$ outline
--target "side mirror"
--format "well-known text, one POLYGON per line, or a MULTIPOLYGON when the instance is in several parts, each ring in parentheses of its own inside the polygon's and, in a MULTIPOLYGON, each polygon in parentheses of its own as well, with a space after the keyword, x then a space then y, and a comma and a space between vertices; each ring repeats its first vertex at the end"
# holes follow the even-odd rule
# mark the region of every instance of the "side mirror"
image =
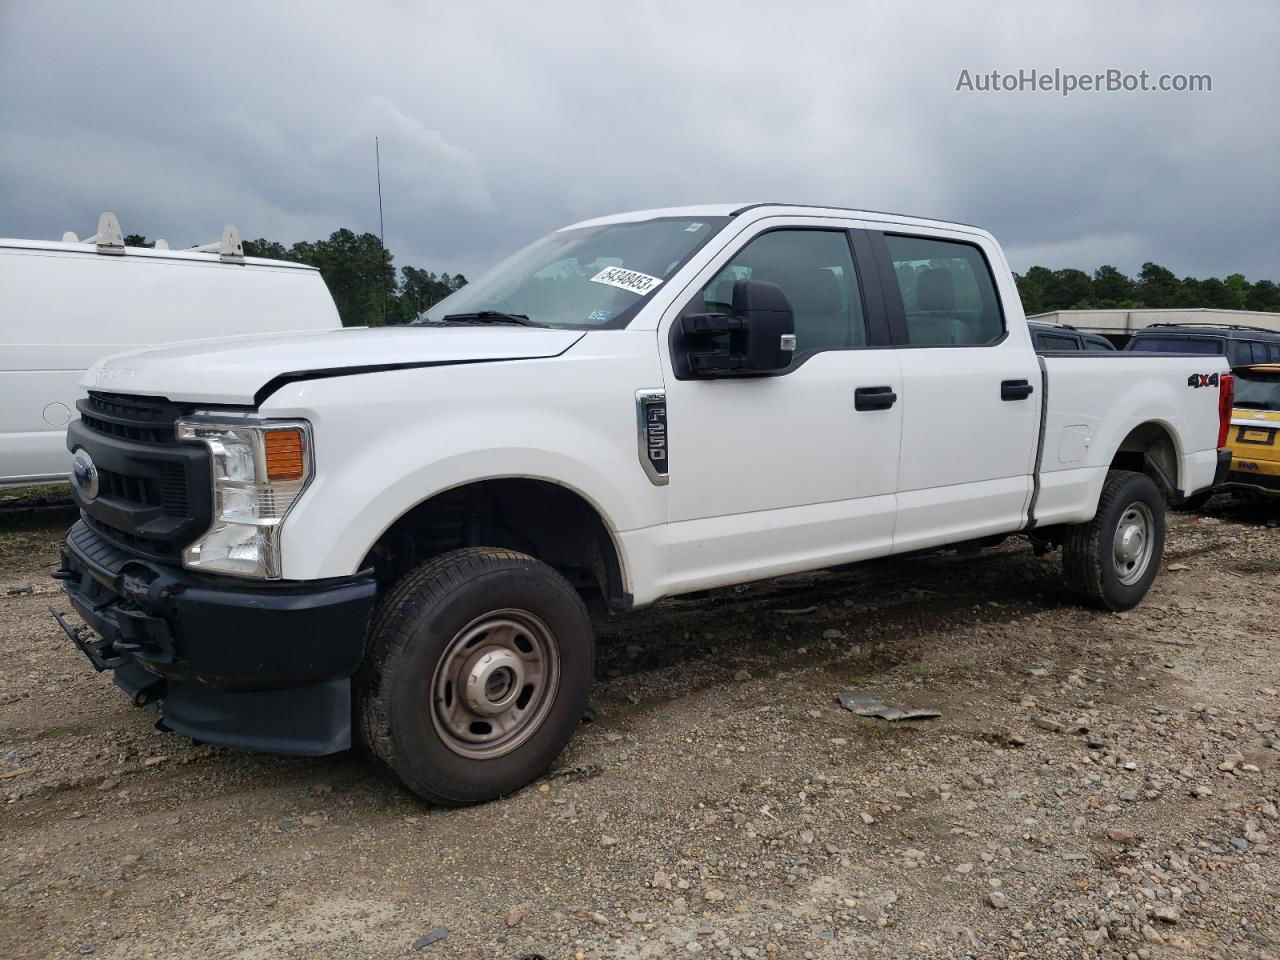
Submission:
POLYGON ((698 377, 726 377, 757 376, 782 371, 789 367, 796 347, 793 310, 785 294, 778 285, 766 281, 743 279, 735 282, 732 294, 732 315, 710 314, 685 315, 680 325, 686 349, 677 351, 677 356, 683 355, 687 375, 698 377))

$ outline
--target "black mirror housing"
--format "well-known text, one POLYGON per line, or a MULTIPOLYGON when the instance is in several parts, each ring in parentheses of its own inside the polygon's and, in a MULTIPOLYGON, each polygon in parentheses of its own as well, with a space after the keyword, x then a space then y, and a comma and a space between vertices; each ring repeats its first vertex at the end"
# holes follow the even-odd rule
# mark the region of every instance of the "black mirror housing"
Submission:
POLYGON ((760 376, 780 372, 790 366, 795 347, 793 310, 785 294, 778 285, 766 281, 743 279, 735 282, 732 295, 732 315, 714 314, 685 315, 673 328, 672 342, 677 376, 682 379, 693 377, 729 377, 760 376))
MULTIPOLYGON (((790 366, 795 347, 793 308, 779 285, 766 281, 743 279, 735 282, 732 295, 733 315, 745 320, 745 329, 741 338, 741 353, 746 357, 745 370, 759 373, 783 370, 790 366)), ((732 335, 730 353, 735 352, 732 335)))

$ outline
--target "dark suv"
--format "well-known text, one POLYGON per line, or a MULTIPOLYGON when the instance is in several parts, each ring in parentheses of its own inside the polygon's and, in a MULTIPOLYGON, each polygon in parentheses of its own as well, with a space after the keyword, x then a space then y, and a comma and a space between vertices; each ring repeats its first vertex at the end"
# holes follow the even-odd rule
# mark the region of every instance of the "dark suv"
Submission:
POLYGON ((1181 353, 1196 353, 1210 355, 1225 355, 1231 366, 1280 362, 1280 332, 1249 326, 1204 323, 1198 324, 1159 323, 1151 325, 1137 332, 1124 349, 1130 351, 1181 353))

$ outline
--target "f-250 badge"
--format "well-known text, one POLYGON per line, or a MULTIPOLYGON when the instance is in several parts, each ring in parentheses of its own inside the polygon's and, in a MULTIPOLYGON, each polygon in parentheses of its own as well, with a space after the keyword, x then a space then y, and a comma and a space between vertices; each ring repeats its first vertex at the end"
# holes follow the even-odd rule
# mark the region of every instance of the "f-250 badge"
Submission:
POLYGON ((1211 374, 1193 374, 1188 378, 1187 385, 1194 388, 1209 387, 1217 387, 1219 384, 1219 374, 1216 372, 1211 374))

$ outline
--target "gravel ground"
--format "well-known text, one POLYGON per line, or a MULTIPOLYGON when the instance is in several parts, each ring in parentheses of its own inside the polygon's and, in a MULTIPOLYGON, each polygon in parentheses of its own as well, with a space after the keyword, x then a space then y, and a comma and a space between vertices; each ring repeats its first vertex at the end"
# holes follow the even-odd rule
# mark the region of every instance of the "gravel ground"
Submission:
POLYGON ((546 779, 514 796, 476 809, 433 810, 400 790, 357 753, 314 760, 226 752, 160 733, 68 644, 45 608, 67 608, 46 576, 68 518, 54 509, 0 517, 0 632, 8 651, 0 683, 0 957, 212 957, 633 957, 888 958, 997 957, 1280 958, 1280 657, 1280 539, 1276 516, 1220 498, 1198 515, 1173 516, 1164 570, 1147 602, 1130 614, 1104 615, 1074 607, 1060 588, 1057 556, 1037 559, 1018 542, 976 556, 869 564, 722 591, 602 623, 595 713, 546 779), (940 719, 891 723, 842 711, 836 694, 858 688, 896 705, 938 707, 940 719))

